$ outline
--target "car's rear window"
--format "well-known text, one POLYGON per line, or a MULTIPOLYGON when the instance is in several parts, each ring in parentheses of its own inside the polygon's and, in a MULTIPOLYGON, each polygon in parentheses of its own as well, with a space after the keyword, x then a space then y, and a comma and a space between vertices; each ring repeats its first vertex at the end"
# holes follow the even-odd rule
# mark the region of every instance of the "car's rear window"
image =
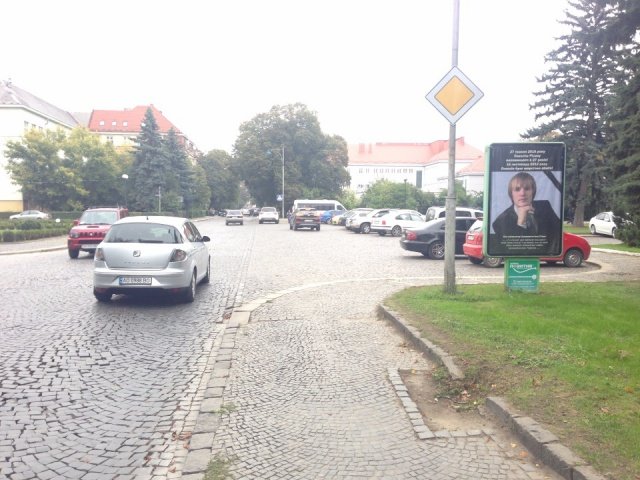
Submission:
POLYGON ((112 226, 104 240, 105 243, 148 243, 171 244, 182 243, 181 235, 174 226, 152 223, 126 223, 112 226))

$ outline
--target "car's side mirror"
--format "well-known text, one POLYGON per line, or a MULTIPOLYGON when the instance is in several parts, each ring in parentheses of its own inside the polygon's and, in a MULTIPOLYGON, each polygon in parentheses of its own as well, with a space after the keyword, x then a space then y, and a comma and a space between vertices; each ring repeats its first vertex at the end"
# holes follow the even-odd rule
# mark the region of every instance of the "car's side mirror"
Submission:
POLYGON ((202 241, 205 242, 210 242, 210 237, 205 235, 205 236, 202 237, 202 241))

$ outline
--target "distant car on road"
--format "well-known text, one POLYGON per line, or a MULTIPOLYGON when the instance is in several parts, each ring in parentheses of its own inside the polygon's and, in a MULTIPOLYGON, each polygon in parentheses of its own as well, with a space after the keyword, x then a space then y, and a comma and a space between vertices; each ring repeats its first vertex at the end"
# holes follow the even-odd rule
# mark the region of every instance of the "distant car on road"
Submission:
POLYGON ((233 223, 234 224, 238 224, 243 225, 244 219, 244 218, 243 214, 241 210, 227 210, 225 218, 225 223, 227 226, 233 223))
POLYGON ((48 213, 42 212, 38 210, 26 210, 18 214, 11 215, 8 219, 14 220, 31 219, 42 220, 46 219, 50 219, 50 215, 48 213))
POLYGON ((87 252, 93 255, 99 243, 103 240, 111 225, 119 220, 128 216, 128 210, 124 207, 104 207, 90 208, 84 211, 79 219, 74 221, 73 226, 68 233, 67 244, 68 250, 68 254, 71 259, 76 259, 81 251, 87 252))
MULTIPOLYGON (((445 255, 445 230, 446 218, 438 218, 438 219, 427 221, 423 227, 419 228, 406 229, 403 233, 400 242, 400 246, 404 249, 408 251, 418 252, 429 258, 439 260, 444 259, 445 255)), ((455 254, 459 255, 463 254, 463 246, 465 239, 466 233, 476 220, 475 217, 457 217, 455 220, 455 254)))
POLYGON ((322 213, 320 218, 321 222, 325 224, 329 224, 334 216, 339 215, 340 215, 346 211, 343 210, 327 210, 322 213))
POLYGON ((610 211, 608 211, 599 213, 590 219, 589 224, 589 229, 592 234, 598 234, 607 235, 616 238, 617 231, 620 225, 623 221, 620 217, 616 216, 610 211))
MULTIPOLYGON (((562 255, 555 257, 541 257, 540 261, 552 264, 562 262, 568 267, 579 267, 583 262, 589 258, 591 250, 589 243, 582 237, 564 231, 563 236, 563 250, 562 255)), ((464 253, 469 259, 471 263, 477 264, 481 264, 487 267, 497 267, 501 265, 504 260, 500 257, 485 257, 483 254, 483 234, 482 230, 483 222, 479 220, 472 225, 467 233, 463 249, 464 253)))
POLYGON ((190 302, 194 301, 197 283, 210 283, 210 255, 206 242, 210 241, 210 237, 201 235, 195 224, 187 218, 159 216, 135 216, 125 218, 112 225, 104 239, 96 250, 94 258, 93 283, 93 291, 97 301, 108 302, 114 294, 132 294, 157 291, 173 293, 181 296, 183 300, 190 302))
POLYGON ((268 222, 275 223, 279 223, 279 213, 275 207, 263 207, 259 210, 258 217, 259 224, 268 222))
POLYGON ((419 228, 425 224, 424 217, 418 212, 414 210, 398 210, 387 213, 386 215, 378 216, 372 219, 371 227, 371 231, 375 232, 383 236, 389 233, 395 237, 401 236, 403 230, 407 228, 419 228))
POLYGON ((320 217, 320 212, 312 208, 299 208, 294 210, 294 211, 289 218, 289 225, 291 230, 296 230, 304 228, 314 229, 319 232, 321 226, 320 217))

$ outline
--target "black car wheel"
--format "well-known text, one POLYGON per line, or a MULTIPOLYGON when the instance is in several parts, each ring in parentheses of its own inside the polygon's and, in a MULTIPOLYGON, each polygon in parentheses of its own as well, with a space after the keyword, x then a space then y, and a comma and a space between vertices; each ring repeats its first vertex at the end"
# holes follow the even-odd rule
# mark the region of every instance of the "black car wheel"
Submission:
POLYGON ((476 257, 469 256, 468 258, 471 263, 475 265, 477 265, 482 264, 483 261, 484 260, 476 257))
POLYGON ((77 259, 79 255, 79 250, 76 250, 68 249, 68 254, 71 259, 77 259))
POLYGON ((429 258, 436 260, 440 260, 444 259, 445 255, 445 247, 443 242, 437 241, 430 244, 428 248, 428 254, 429 258))
POLYGON ((482 262, 484 266, 491 268, 495 268, 500 266, 502 262, 502 258, 500 257, 485 257, 482 262))
POLYGON ((565 266, 573 268, 578 267, 582 264, 583 260, 583 255, 581 251, 577 249, 573 248, 568 250, 563 259, 565 266))
POLYGON ((209 257, 207 265, 207 269, 206 274, 202 281, 202 283, 206 284, 210 283, 210 269, 211 271, 210 263, 210 259, 209 257))
POLYGON ((596 234, 596 230, 595 225, 592 224, 590 227, 590 230, 591 234, 595 235, 596 234))
POLYGON ((192 274, 191 281, 184 293, 184 301, 188 303, 194 302, 196 289, 197 280, 196 275, 196 271, 194 270, 192 274))
POLYGON ((94 295, 97 300, 101 302, 108 302, 112 299, 112 295, 111 293, 97 292, 94 288, 94 295))

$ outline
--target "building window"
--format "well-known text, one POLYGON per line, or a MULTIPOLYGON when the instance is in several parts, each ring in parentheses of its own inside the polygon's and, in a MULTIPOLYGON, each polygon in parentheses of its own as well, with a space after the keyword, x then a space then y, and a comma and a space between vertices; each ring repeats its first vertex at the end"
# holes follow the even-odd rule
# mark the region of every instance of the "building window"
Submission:
POLYGON ((106 139, 107 142, 113 144, 113 136, 107 136, 106 139))
POLYGON ((101 120, 99 123, 100 126, 104 126, 105 124, 104 120, 101 120))
POLYGON ((123 124, 124 127, 128 127, 128 121, 124 121, 123 124))
POLYGON ((117 124, 117 122, 116 121, 112 121, 111 125, 115 127, 117 124))

